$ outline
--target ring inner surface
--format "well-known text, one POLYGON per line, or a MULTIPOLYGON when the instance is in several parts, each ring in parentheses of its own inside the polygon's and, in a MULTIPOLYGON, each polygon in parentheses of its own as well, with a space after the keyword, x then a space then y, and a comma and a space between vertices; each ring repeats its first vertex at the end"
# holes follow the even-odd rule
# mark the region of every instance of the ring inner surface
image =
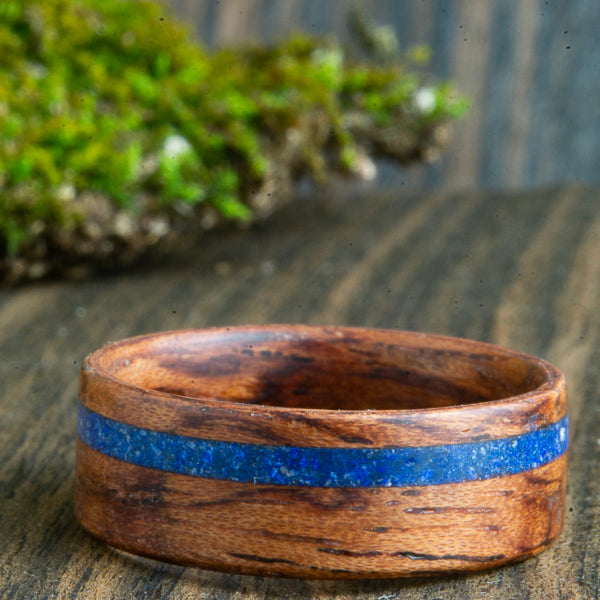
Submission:
POLYGON ((139 387, 190 397, 223 399, 244 403, 295 408, 342 410, 393 410, 444 407, 497 400, 533 391, 548 381, 548 374, 541 365, 522 356, 465 340, 428 340, 427 336, 393 333, 367 336, 319 330, 308 336, 300 330, 284 334, 278 330, 232 331, 193 332, 134 339, 125 344, 110 345, 98 358, 101 368, 121 380, 139 387))

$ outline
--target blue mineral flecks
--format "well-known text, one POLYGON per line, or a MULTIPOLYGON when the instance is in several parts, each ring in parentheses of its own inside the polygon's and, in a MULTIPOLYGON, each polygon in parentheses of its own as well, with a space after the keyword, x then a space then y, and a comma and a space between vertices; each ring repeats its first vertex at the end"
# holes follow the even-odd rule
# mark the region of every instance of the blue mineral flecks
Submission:
POLYGON ((140 466, 197 477, 264 484, 342 488, 426 486, 480 480, 524 472, 551 462, 565 453, 568 445, 568 416, 549 426, 517 436, 469 443, 422 447, 374 448, 324 448, 280 446, 227 442, 194 438, 149 430, 122 423, 97 414, 80 404, 77 429, 80 439, 91 448, 111 457, 140 466))

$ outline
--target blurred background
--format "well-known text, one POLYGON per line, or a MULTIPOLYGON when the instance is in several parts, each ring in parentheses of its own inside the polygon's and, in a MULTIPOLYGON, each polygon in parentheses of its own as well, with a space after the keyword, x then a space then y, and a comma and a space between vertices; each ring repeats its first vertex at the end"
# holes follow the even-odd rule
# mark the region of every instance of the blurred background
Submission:
POLYGON ((163 0, 194 26, 203 43, 211 47, 236 45, 252 41, 274 41, 295 30, 321 34, 334 33, 343 39, 348 37, 348 15, 352 6, 357 5, 376 21, 393 27, 402 50, 422 43, 433 50, 428 70, 438 78, 455 80, 459 90, 470 98, 470 111, 454 127, 452 143, 435 165, 412 166, 401 172, 396 168, 381 168, 379 179, 391 184, 402 182, 414 187, 525 189, 565 182, 599 183, 600 179, 600 54, 597 35, 600 30, 600 3, 590 0, 563 2, 559 0, 445 0, 441 2, 417 0, 380 0, 376 2, 344 0, 163 0))
POLYGON ((182 248, 183 235, 213 228, 225 221, 249 222, 269 215, 289 197, 315 191, 310 181, 323 182, 330 176, 346 175, 351 189, 370 191, 376 186, 419 193, 430 189, 508 192, 551 189, 562 184, 598 185, 600 149, 600 3, 589 0, 478 0, 377 0, 129 0, 0 0, 0 281, 13 282, 56 274, 84 276, 99 268, 128 265, 144 256, 149 248, 182 248), (421 49, 430 60, 416 60, 415 49, 421 49), (168 17, 172 11, 185 27, 168 17))

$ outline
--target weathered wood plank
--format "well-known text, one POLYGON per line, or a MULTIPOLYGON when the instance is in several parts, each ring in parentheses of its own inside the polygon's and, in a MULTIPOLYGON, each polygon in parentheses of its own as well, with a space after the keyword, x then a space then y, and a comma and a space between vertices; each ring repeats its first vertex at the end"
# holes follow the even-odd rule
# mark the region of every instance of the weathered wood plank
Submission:
POLYGON ((401 195, 397 190, 357 193, 346 187, 327 198, 318 197, 289 205, 260 228, 207 236, 181 258, 81 282, 51 282, 0 292, 0 541, 0 599, 62 598, 266 598, 457 599, 472 598, 590 599, 598 596, 600 536, 598 441, 600 437, 600 205, 597 192, 575 186, 513 196, 496 193, 401 195), (74 433, 78 369, 85 354, 111 339, 155 330, 253 322, 329 323, 417 329, 495 342, 547 358, 565 371, 570 387, 572 430, 566 531, 552 548, 528 562, 484 573, 427 580, 340 583, 252 578, 169 566, 120 554, 91 539, 77 524, 73 514, 74 433))

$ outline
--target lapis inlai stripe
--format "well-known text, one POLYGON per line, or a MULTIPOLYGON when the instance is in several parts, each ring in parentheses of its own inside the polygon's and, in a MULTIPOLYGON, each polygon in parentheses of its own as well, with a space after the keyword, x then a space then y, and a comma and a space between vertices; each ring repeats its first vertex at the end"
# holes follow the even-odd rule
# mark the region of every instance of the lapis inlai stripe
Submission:
POLYGON ((423 447, 372 448, 324 448, 279 446, 206 440, 154 431, 122 423, 97 414, 80 404, 77 429, 80 439, 91 448, 111 457, 133 464, 169 472, 213 479, 264 484, 327 487, 394 487, 435 485, 480 480, 524 472, 551 462, 565 453, 568 445, 568 416, 553 425, 517 436, 477 442, 423 447))

